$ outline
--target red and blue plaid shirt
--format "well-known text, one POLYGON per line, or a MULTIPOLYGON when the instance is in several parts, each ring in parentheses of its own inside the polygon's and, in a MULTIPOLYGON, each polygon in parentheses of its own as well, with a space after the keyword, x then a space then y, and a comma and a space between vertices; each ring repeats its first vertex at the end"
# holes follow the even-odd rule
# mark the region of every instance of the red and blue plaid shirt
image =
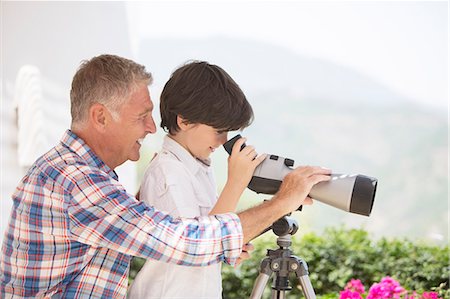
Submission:
POLYGON ((130 195, 117 180, 117 175, 78 137, 72 131, 67 131, 58 145, 36 161, 20 183, 12 197, 13 205, 8 227, 5 234, 0 261, 0 298, 19 298, 24 297, 45 298, 122 298, 126 296, 128 272, 131 256, 137 256, 156 259, 162 261, 191 266, 207 265, 223 261, 232 265, 240 254, 243 241, 242 228, 238 217, 234 213, 191 219, 175 219, 140 202, 130 195))

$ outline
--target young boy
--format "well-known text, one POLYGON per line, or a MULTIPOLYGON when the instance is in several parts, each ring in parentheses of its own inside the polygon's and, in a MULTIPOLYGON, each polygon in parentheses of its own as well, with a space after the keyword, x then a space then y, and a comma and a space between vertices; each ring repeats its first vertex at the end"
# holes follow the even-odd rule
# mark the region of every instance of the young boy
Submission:
MULTIPOLYGON (((140 199, 152 206, 168 212, 174 217, 193 217, 233 212, 242 193, 248 184, 255 169, 264 159, 265 155, 258 156, 251 145, 239 151, 246 138, 237 141, 228 160, 228 178, 223 190, 217 200, 216 186, 209 158, 212 152, 226 142, 228 131, 241 130, 249 125, 253 119, 253 111, 244 94, 231 77, 221 67, 200 61, 195 61, 186 64, 175 71, 163 89, 160 100, 161 126, 168 133, 165 137, 162 149, 149 165, 145 173, 140 190, 140 199)), ((168 298, 216 299, 222 297, 221 274, 221 263, 204 267, 188 267, 148 260, 137 276, 130 289, 129 298, 168 298)))

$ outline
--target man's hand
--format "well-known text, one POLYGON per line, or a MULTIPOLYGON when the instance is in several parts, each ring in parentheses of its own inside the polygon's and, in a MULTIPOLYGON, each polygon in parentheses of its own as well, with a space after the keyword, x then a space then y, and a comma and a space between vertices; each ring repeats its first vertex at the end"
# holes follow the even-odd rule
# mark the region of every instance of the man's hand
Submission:
POLYGON ((272 199, 257 206, 244 211, 238 214, 243 229, 244 237, 244 242, 248 242, 261 233, 265 229, 271 226, 274 222, 285 215, 294 211, 302 205, 311 204, 312 200, 308 196, 313 186, 320 182, 330 180, 331 170, 320 167, 304 166, 295 169, 285 176, 279 190, 272 199))
POLYGON ((331 169, 314 166, 302 166, 295 169, 287 175, 284 178, 279 190, 272 199, 274 201, 282 201, 287 210, 285 214, 287 214, 298 209, 302 205, 312 204, 312 199, 308 195, 310 192, 312 187, 317 183, 330 180, 331 169))
POLYGON ((244 244, 243 249, 242 247, 242 252, 239 258, 238 258, 234 267, 236 268, 237 267, 245 260, 249 258, 250 258, 250 252, 254 250, 254 246, 250 243, 246 243, 248 244, 244 244))

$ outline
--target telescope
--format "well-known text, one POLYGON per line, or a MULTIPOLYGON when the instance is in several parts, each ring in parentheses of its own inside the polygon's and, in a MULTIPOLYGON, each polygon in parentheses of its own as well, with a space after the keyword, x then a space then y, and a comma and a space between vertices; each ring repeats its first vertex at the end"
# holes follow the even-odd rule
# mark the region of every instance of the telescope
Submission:
MULTIPOLYGON (((320 182, 313 186, 309 194, 311 198, 334 207, 348 212, 366 216, 370 215, 373 206, 377 185, 377 179, 369 176, 358 174, 331 174, 331 180, 324 182, 320 182)), ((267 155, 263 162, 257 166, 248 187, 251 190, 258 193, 274 195, 278 190, 285 176, 293 170, 294 160, 276 155, 267 155)), ((223 145, 226 151, 230 154, 234 144, 242 135, 237 135, 229 140, 223 145)), ((247 145, 243 144, 241 150, 247 145)))

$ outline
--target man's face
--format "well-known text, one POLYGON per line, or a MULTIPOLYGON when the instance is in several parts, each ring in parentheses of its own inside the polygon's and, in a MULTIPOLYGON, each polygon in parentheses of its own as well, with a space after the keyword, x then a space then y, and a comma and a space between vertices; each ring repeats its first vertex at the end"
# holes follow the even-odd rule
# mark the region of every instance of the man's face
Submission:
POLYGON ((210 126, 203 124, 190 124, 189 129, 185 131, 185 146, 190 153, 195 157, 202 159, 207 159, 211 154, 217 148, 224 144, 227 140, 228 132, 218 130, 210 126))
POLYGON ((142 85, 132 94, 130 98, 118 111, 119 116, 119 120, 112 120, 108 129, 108 133, 109 137, 107 142, 110 149, 110 167, 114 168, 128 160, 135 161, 139 159, 140 155, 139 151, 144 137, 149 133, 156 133, 156 127, 152 116, 153 106, 147 85, 142 85))

